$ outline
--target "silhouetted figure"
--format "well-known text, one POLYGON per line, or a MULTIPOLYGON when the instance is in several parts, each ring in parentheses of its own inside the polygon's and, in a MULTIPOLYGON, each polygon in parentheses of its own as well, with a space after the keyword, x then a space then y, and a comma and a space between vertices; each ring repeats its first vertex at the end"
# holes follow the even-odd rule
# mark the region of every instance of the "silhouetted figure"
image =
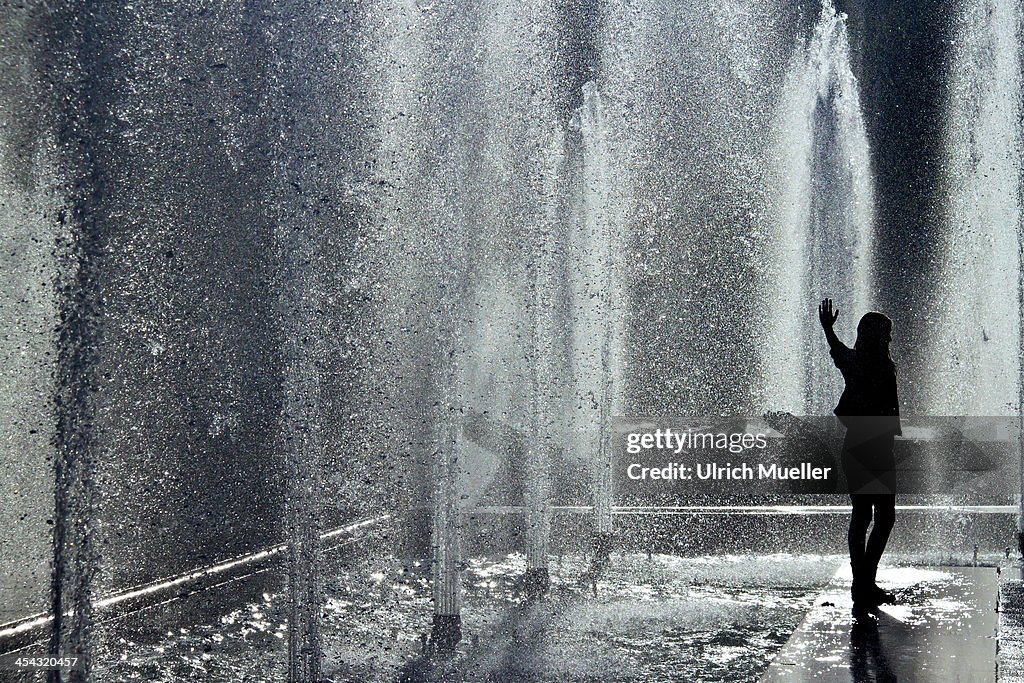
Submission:
POLYGON ((844 377, 845 389, 834 412, 847 428, 842 451, 842 466, 847 479, 852 505, 852 513, 848 536, 851 567, 853 575, 852 596, 856 608, 894 601, 894 596, 875 585, 877 567, 895 521, 894 438, 901 434, 895 365, 889 355, 892 321, 880 312, 869 312, 862 317, 857 328, 857 337, 853 350, 842 343, 832 330, 839 311, 833 311, 832 299, 824 299, 819 307, 819 318, 828 341, 832 358, 844 377), (873 519, 874 523, 869 538, 867 533, 873 519))

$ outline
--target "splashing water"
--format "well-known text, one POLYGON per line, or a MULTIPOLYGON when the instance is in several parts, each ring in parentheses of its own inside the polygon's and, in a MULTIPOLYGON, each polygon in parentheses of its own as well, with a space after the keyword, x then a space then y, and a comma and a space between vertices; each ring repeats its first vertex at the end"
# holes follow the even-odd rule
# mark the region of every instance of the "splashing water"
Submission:
POLYGON ((621 266, 618 261, 623 249, 622 217, 616 209, 615 160, 611 148, 611 134, 600 92, 593 81, 583 85, 583 105, 579 111, 583 145, 582 162, 582 198, 581 241, 585 268, 581 268, 578 299, 586 309, 578 313, 583 323, 578 326, 576 342, 579 356, 577 375, 578 388, 583 406, 581 410, 582 431, 592 436, 591 444, 598 457, 594 459, 596 530, 607 533, 611 531, 611 417, 621 410, 622 359, 624 305, 621 266))
POLYGON ((856 323, 856 312, 866 311, 870 301, 873 216, 873 188, 866 131, 860 106, 857 83, 852 72, 845 18, 826 0, 809 44, 797 46, 779 106, 776 133, 776 224, 778 245, 775 290, 772 339, 766 344, 765 366, 774 376, 767 402, 776 408, 804 414, 827 414, 838 391, 838 374, 831 368, 814 312, 815 301, 829 295, 845 313, 838 322, 840 328, 856 323))
POLYGON ((936 302, 936 341, 929 357, 936 359, 931 388, 926 393, 925 410, 933 414, 993 416, 1017 414, 1019 407, 1019 373, 1020 305, 1019 301, 1022 157, 1020 32, 1022 24, 1022 7, 1011 0, 976 0, 966 6, 960 18, 952 67, 950 92, 945 114, 945 176, 942 183, 949 198, 943 227, 944 251, 936 302))

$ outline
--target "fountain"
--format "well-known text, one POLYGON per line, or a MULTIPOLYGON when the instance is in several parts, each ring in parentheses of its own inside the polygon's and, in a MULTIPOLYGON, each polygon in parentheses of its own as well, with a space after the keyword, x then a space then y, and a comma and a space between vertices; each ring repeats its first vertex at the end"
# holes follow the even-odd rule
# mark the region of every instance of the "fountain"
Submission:
POLYGON ((1020 302, 1020 264, 1022 143, 1021 110, 1020 5, 1011 1, 967 1, 956 23, 955 49, 949 67, 949 92, 943 120, 945 151, 941 189, 950 200, 944 207, 941 267, 932 305, 934 331, 929 356, 934 359, 926 393, 925 412, 934 415, 1002 416, 1018 414, 1020 403, 1020 302))
POLYGON ((285 460, 288 485, 284 527, 288 545, 288 682, 293 683, 315 683, 321 680, 322 645, 320 639, 320 621, 324 600, 320 574, 322 517, 320 500, 324 486, 321 474, 324 445, 321 382, 326 366, 324 361, 327 331, 322 313, 324 289, 319 268, 314 267, 317 252, 325 242, 305 205, 302 187, 305 182, 295 153, 303 147, 296 137, 296 124, 289 109, 296 96, 293 83, 300 81, 294 69, 299 62, 294 47, 297 41, 291 30, 299 17, 283 8, 263 7, 263 16, 271 18, 267 41, 269 106, 273 122, 269 160, 272 174, 269 213, 273 224, 278 268, 276 286, 278 293, 277 318, 282 327, 282 403, 279 432, 280 448, 285 460))
MULTIPOLYGON (((0 574, 5 598, 0 601, 0 624, 45 610, 56 601, 50 590, 61 591, 60 602, 71 608, 76 599, 73 547, 67 544, 62 555, 69 571, 52 574, 49 563, 54 556, 52 524, 82 528, 91 517, 87 508, 80 525, 70 518, 55 520, 55 476, 64 476, 76 463, 54 460, 54 344, 58 336, 58 306, 71 307, 76 259, 68 247, 55 252, 50 235, 61 207, 65 206, 54 132, 38 125, 38 106, 49 95, 38 90, 30 79, 8 77, 30 68, 36 54, 8 54, 0 76, 0 120, 5 122, 0 138, 0 236, 5 256, 0 281, 0 318, 5 324, 4 340, 0 345, 0 439, 0 456, 6 473, 0 478, 4 503, 0 508, 0 526, 5 530, 0 543, 0 574), (67 296, 57 297, 52 278, 40 274, 54 274, 60 262, 67 296), (7 126, 8 120, 31 124, 7 126)), ((12 13, 3 33, 23 42, 33 21, 26 13, 12 13)), ((67 487, 61 489, 61 508, 75 510, 74 493, 67 487)), ((75 407, 68 406, 63 423, 67 426, 75 407)), ((64 355, 64 373, 69 373, 70 354, 64 355)), ((72 147, 61 152, 73 161, 72 147)), ((71 391, 61 391, 66 400, 72 399, 71 391)), ((73 235, 70 224, 64 237, 73 235)), ((62 637, 71 637, 68 627, 62 637)))
POLYGON ((851 69, 845 17, 837 13, 830 0, 825 1, 808 45, 799 44, 793 56, 776 118, 776 262, 771 337, 765 345, 765 368, 772 368, 776 384, 766 402, 777 409, 805 415, 828 415, 840 390, 840 379, 822 348, 820 332, 811 301, 828 296, 841 303, 844 312, 839 321, 847 330, 839 335, 852 344, 852 328, 862 311, 871 310, 872 273, 873 189, 867 136, 860 108, 857 83, 851 69))
POLYGON ((554 450, 564 431, 560 423, 564 411, 559 403, 558 386, 549 380, 559 375, 559 346, 563 336, 559 332, 555 315, 555 298, 559 289, 559 279, 564 266, 563 247, 559 244, 560 192, 559 184, 563 175, 564 151, 564 133, 558 128, 546 132, 542 128, 536 132, 540 137, 537 199, 541 209, 535 219, 537 223, 533 237, 533 253, 529 270, 527 289, 531 312, 533 352, 529 391, 533 421, 530 429, 525 478, 526 497, 525 505, 527 549, 527 570, 524 581, 527 594, 536 597, 544 594, 549 586, 550 482, 554 450))
MULTIPOLYGON (((1024 385, 1021 381, 1021 295, 1022 291, 1021 237, 1024 220, 1021 183, 1024 142, 1022 128, 1022 71, 1020 34, 1024 21, 1019 3, 998 0, 968 1, 957 16, 955 48, 949 67, 949 86, 943 121, 944 155, 941 188, 948 201, 943 206, 941 256, 937 285, 930 306, 933 328, 927 352, 932 360, 925 383, 924 412, 933 415, 955 415, 992 417, 1019 416, 1024 385)), ((1024 553, 1024 495, 1018 512, 1018 541, 1024 553)), ((1024 493, 1024 458, 1019 483, 1024 493)))
POLYGON ((104 220, 101 211, 104 182, 97 165, 95 139, 102 114, 92 101, 99 78, 102 44, 91 32, 90 23, 71 6, 54 12, 50 67, 69 77, 53 94, 58 117, 55 136, 61 205, 57 215, 56 255, 58 328, 55 343, 57 354, 54 381, 54 482, 53 553, 50 614, 52 618, 49 654, 58 658, 72 651, 82 657, 82 665, 63 676, 60 671, 48 671, 48 681, 88 682, 94 657, 93 610, 98 559, 95 535, 96 477, 100 446, 96 437, 98 393, 101 383, 98 370, 101 321, 104 312, 101 302, 101 249, 104 220))
POLYGON ((584 424, 579 433, 588 437, 586 443, 597 456, 593 462, 594 551, 598 567, 606 561, 612 545, 612 475, 613 417, 622 412, 622 364, 626 303, 622 261, 625 250, 620 190, 617 186, 611 136, 598 85, 591 81, 583 85, 583 104, 578 113, 583 143, 582 166, 582 213, 580 242, 582 263, 578 299, 583 304, 577 314, 578 393, 584 424))
MULTIPOLYGON (((237 666, 240 678, 375 680, 516 675, 537 680, 633 676, 619 662, 664 668, 655 646, 633 660, 622 643, 675 644, 671 658, 713 681, 734 653, 752 673, 796 624, 842 549, 841 511, 830 505, 782 517, 781 506, 722 506, 697 491, 663 505, 658 491, 632 508, 614 498, 616 416, 735 416, 770 410, 826 415, 840 392, 812 308, 823 294, 840 301, 844 340, 852 341, 857 314, 884 301, 890 254, 882 254, 866 116, 878 104, 859 88, 847 20, 829 0, 809 16, 783 0, 727 0, 705 6, 659 0, 460 3, 402 0, 330 3, 307 8, 255 1, 201 7, 116 3, 88 12, 74 1, 45 10, 2 43, 13 55, 38 29, 47 59, 26 67, 0 62, 0 215, 46 246, 6 278, 2 311, 18 311, 25 282, 43 273, 58 287, 29 312, 45 321, 0 340, 0 350, 26 379, 4 383, 5 453, 20 465, 2 489, 55 494, 52 583, 35 586, 52 604, 23 609, 0 632, 32 645, 44 631, 52 654, 79 653, 87 665, 51 680, 118 680, 154 673, 187 680, 237 666), (28 384, 55 397, 49 449, 21 433, 44 409, 19 406, 28 384), (47 101, 44 135, 17 128, 24 80, 47 101), (599 663, 556 661, 545 653, 564 645, 568 653, 600 651, 599 663), (715 668, 691 655, 703 647, 722 655, 715 668), (58 338, 48 336, 47 311, 60 322, 58 338), (769 550, 818 555, 767 558, 769 550)), ((940 362, 925 392, 928 410, 1010 416, 1020 408, 1020 300, 997 292, 1020 292, 1020 8, 1008 0, 965 0, 949 74, 944 139, 941 278, 929 303, 932 346, 920 355, 940 362)), ((46 560, 17 562, 14 550, 1 559, 26 585, 46 560)), ((32 534, 41 549, 51 540, 46 518, 36 512, 32 534)), ((9 537, 31 527, 7 515, 9 537)), ((968 545, 984 565, 987 538, 968 545)))

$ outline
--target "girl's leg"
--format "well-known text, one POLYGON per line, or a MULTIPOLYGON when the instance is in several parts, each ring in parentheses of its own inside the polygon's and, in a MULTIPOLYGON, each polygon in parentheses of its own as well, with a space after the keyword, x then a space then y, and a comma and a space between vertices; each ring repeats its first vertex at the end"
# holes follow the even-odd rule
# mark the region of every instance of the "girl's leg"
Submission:
POLYGON ((865 548, 865 562, 871 583, 873 584, 878 564, 883 553, 895 521, 895 494, 879 494, 870 496, 874 507, 874 523, 865 548))
POLYGON ((848 533, 848 542, 851 566, 853 577, 852 592, 855 603, 863 596, 863 592, 867 587, 865 580, 865 574, 867 566, 866 553, 866 543, 867 531, 872 519, 872 510, 871 497, 863 494, 851 494, 852 511, 848 533))

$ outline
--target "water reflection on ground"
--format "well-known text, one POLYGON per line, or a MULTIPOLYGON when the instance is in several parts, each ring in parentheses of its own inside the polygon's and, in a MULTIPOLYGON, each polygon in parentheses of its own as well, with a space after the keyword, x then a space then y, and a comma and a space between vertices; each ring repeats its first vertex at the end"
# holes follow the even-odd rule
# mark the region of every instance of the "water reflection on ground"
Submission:
MULTIPOLYGON (((617 681, 693 681, 755 681, 800 622, 822 586, 831 578, 842 558, 835 556, 777 554, 766 556, 725 556, 686 558, 663 555, 616 555, 610 568, 597 583, 597 596, 577 579, 587 569, 584 557, 566 557, 552 564, 552 590, 546 601, 530 603, 515 582, 526 566, 522 555, 469 559, 464 581, 463 640, 454 656, 440 661, 422 657, 423 639, 432 618, 427 567, 404 567, 392 560, 365 562, 329 579, 324 617, 325 673, 332 681, 617 681)), ((216 624, 180 624, 167 629, 160 643, 142 644, 125 635, 107 638, 98 680, 139 681, 276 681, 285 679, 286 601, 282 593, 265 593, 260 601, 224 614, 216 624)))

